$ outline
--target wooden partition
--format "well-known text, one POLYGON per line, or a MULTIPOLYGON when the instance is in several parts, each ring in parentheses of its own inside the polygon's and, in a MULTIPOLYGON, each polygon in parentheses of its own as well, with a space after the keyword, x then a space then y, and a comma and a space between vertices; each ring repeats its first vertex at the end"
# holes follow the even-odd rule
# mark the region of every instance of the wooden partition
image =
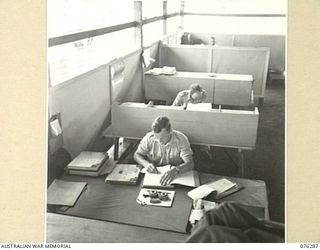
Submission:
POLYGON ((178 92, 189 88, 191 84, 196 83, 200 84, 207 93, 207 97, 206 101, 214 104, 223 105, 249 106, 251 103, 253 79, 251 75, 223 74, 214 74, 214 75, 206 73, 190 72, 183 72, 179 71, 174 76, 162 75, 157 76, 148 74, 145 75, 145 97, 149 100, 164 100, 168 104, 172 104, 178 92))
POLYGON ((163 45, 163 43, 160 47, 159 60, 160 67, 165 66, 169 66, 176 67, 177 71, 196 72, 210 72, 211 68, 211 47, 207 46, 195 45, 163 45))
POLYGON ((269 48, 237 47, 227 47, 199 45, 162 45, 160 48, 160 67, 165 66, 172 66, 176 67, 178 71, 203 72, 208 72, 228 74, 246 74, 253 75, 254 82, 253 83, 254 95, 257 97, 264 97, 265 88, 267 77, 270 53, 269 48))
POLYGON ((270 57, 269 70, 279 72, 284 72, 285 70, 286 39, 285 35, 269 35, 247 34, 227 34, 205 33, 200 33, 190 32, 192 40, 195 41, 195 40, 199 43, 203 43, 207 45, 211 36, 215 37, 216 45, 221 46, 249 47, 268 47, 270 50, 270 57))
POLYGON ((166 116, 170 119, 173 129, 178 130, 187 135, 191 144, 206 145, 245 149, 254 149, 256 145, 256 141, 259 115, 258 108, 254 111, 226 110, 221 110, 213 109, 210 111, 192 111, 184 110, 180 107, 166 106, 160 106, 149 107, 145 104, 139 103, 125 103, 121 104, 113 104, 112 109, 112 120, 111 125, 104 133, 105 136, 112 137, 121 137, 137 139, 141 139, 147 132, 151 131, 151 125, 155 118, 159 116, 166 116))
POLYGON ((146 99, 155 100, 165 100, 167 104, 172 104, 179 91, 189 89, 190 85, 194 83, 198 83, 206 90, 207 94, 207 102, 213 103, 214 84, 214 80, 211 76, 210 78, 207 73, 189 72, 184 72, 179 71, 175 75, 171 76, 165 75, 157 75, 159 76, 145 74, 145 95, 146 99))
POLYGON ((268 48, 260 48, 238 47, 213 47, 212 52, 212 62, 211 71, 216 73, 237 74, 249 74, 253 76, 254 83, 253 84, 254 95, 257 97, 264 97, 266 85, 270 52, 268 48))

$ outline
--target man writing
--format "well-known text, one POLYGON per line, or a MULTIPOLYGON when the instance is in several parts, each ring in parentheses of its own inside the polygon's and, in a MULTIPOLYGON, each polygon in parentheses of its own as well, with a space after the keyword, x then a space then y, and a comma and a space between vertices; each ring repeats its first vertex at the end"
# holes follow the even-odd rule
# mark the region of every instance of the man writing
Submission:
POLYGON ((184 90, 179 92, 176 97, 172 105, 175 106, 184 106, 186 109, 187 104, 190 103, 197 104, 195 103, 200 103, 204 102, 207 96, 207 94, 205 90, 198 84, 192 84, 189 90, 184 90))
POLYGON ((168 185, 178 174, 186 172, 193 169, 194 165, 193 157, 193 153, 191 149, 190 144, 186 136, 180 132, 172 129, 169 119, 166 116, 156 118, 152 125, 152 131, 146 134, 140 143, 137 150, 134 155, 134 158, 136 162, 144 167, 150 173, 158 173, 156 166, 172 165, 171 169, 164 174, 160 181, 161 185, 168 185))

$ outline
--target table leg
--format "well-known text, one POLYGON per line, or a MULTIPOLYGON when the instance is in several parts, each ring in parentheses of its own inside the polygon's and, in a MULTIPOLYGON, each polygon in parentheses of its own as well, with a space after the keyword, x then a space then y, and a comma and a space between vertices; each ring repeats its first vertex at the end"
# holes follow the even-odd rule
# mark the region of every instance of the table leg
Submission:
POLYGON ((240 177, 244 177, 244 153, 242 149, 238 149, 238 160, 239 164, 238 175, 240 177))
POLYGON ((117 137, 115 138, 113 138, 114 148, 114 160, 117 161, 119 156, 119 138, 117 137))

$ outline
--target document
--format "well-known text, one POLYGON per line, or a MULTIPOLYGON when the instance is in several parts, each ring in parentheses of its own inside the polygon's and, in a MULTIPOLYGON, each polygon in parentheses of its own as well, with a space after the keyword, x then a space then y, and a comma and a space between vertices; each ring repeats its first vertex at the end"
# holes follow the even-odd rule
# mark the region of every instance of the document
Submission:
POLYGON ((189 171, 185 173, 179 174, 170 184, 165 186, 161 185, 160 181, 162 177, 165 173, 171 169, 171 165, 167 165, 162 167, 157 167, 157 169, 159 173, 158 174, 154 173, 150 173, 146 172, 144 179, 143 186, 146 187, 166 187, 173 188, 173 184, 177 184, 186 186, 195 187, 199 186, 199 182, 200 184, 198 173, 195 171, 189 171))
POLYGON ((199 104, 188 103, 187 105, 187 109, 185 110, 192 111, 205 111, 210 112, 212 108, 212 104, 210 103, 197 103, 199 104))

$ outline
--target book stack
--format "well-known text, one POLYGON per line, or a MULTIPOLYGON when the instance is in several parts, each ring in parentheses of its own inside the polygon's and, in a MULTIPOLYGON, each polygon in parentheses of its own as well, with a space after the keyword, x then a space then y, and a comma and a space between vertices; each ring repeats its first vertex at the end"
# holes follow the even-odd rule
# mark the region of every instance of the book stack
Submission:
POLYGON ((66 172, 69 174, 73 175, 94 176, 99 176, 103 171, 105 163, 109 158, 108 154, 104 152, 95 152, 83 151, 68 164, 66 168, 66 172))

